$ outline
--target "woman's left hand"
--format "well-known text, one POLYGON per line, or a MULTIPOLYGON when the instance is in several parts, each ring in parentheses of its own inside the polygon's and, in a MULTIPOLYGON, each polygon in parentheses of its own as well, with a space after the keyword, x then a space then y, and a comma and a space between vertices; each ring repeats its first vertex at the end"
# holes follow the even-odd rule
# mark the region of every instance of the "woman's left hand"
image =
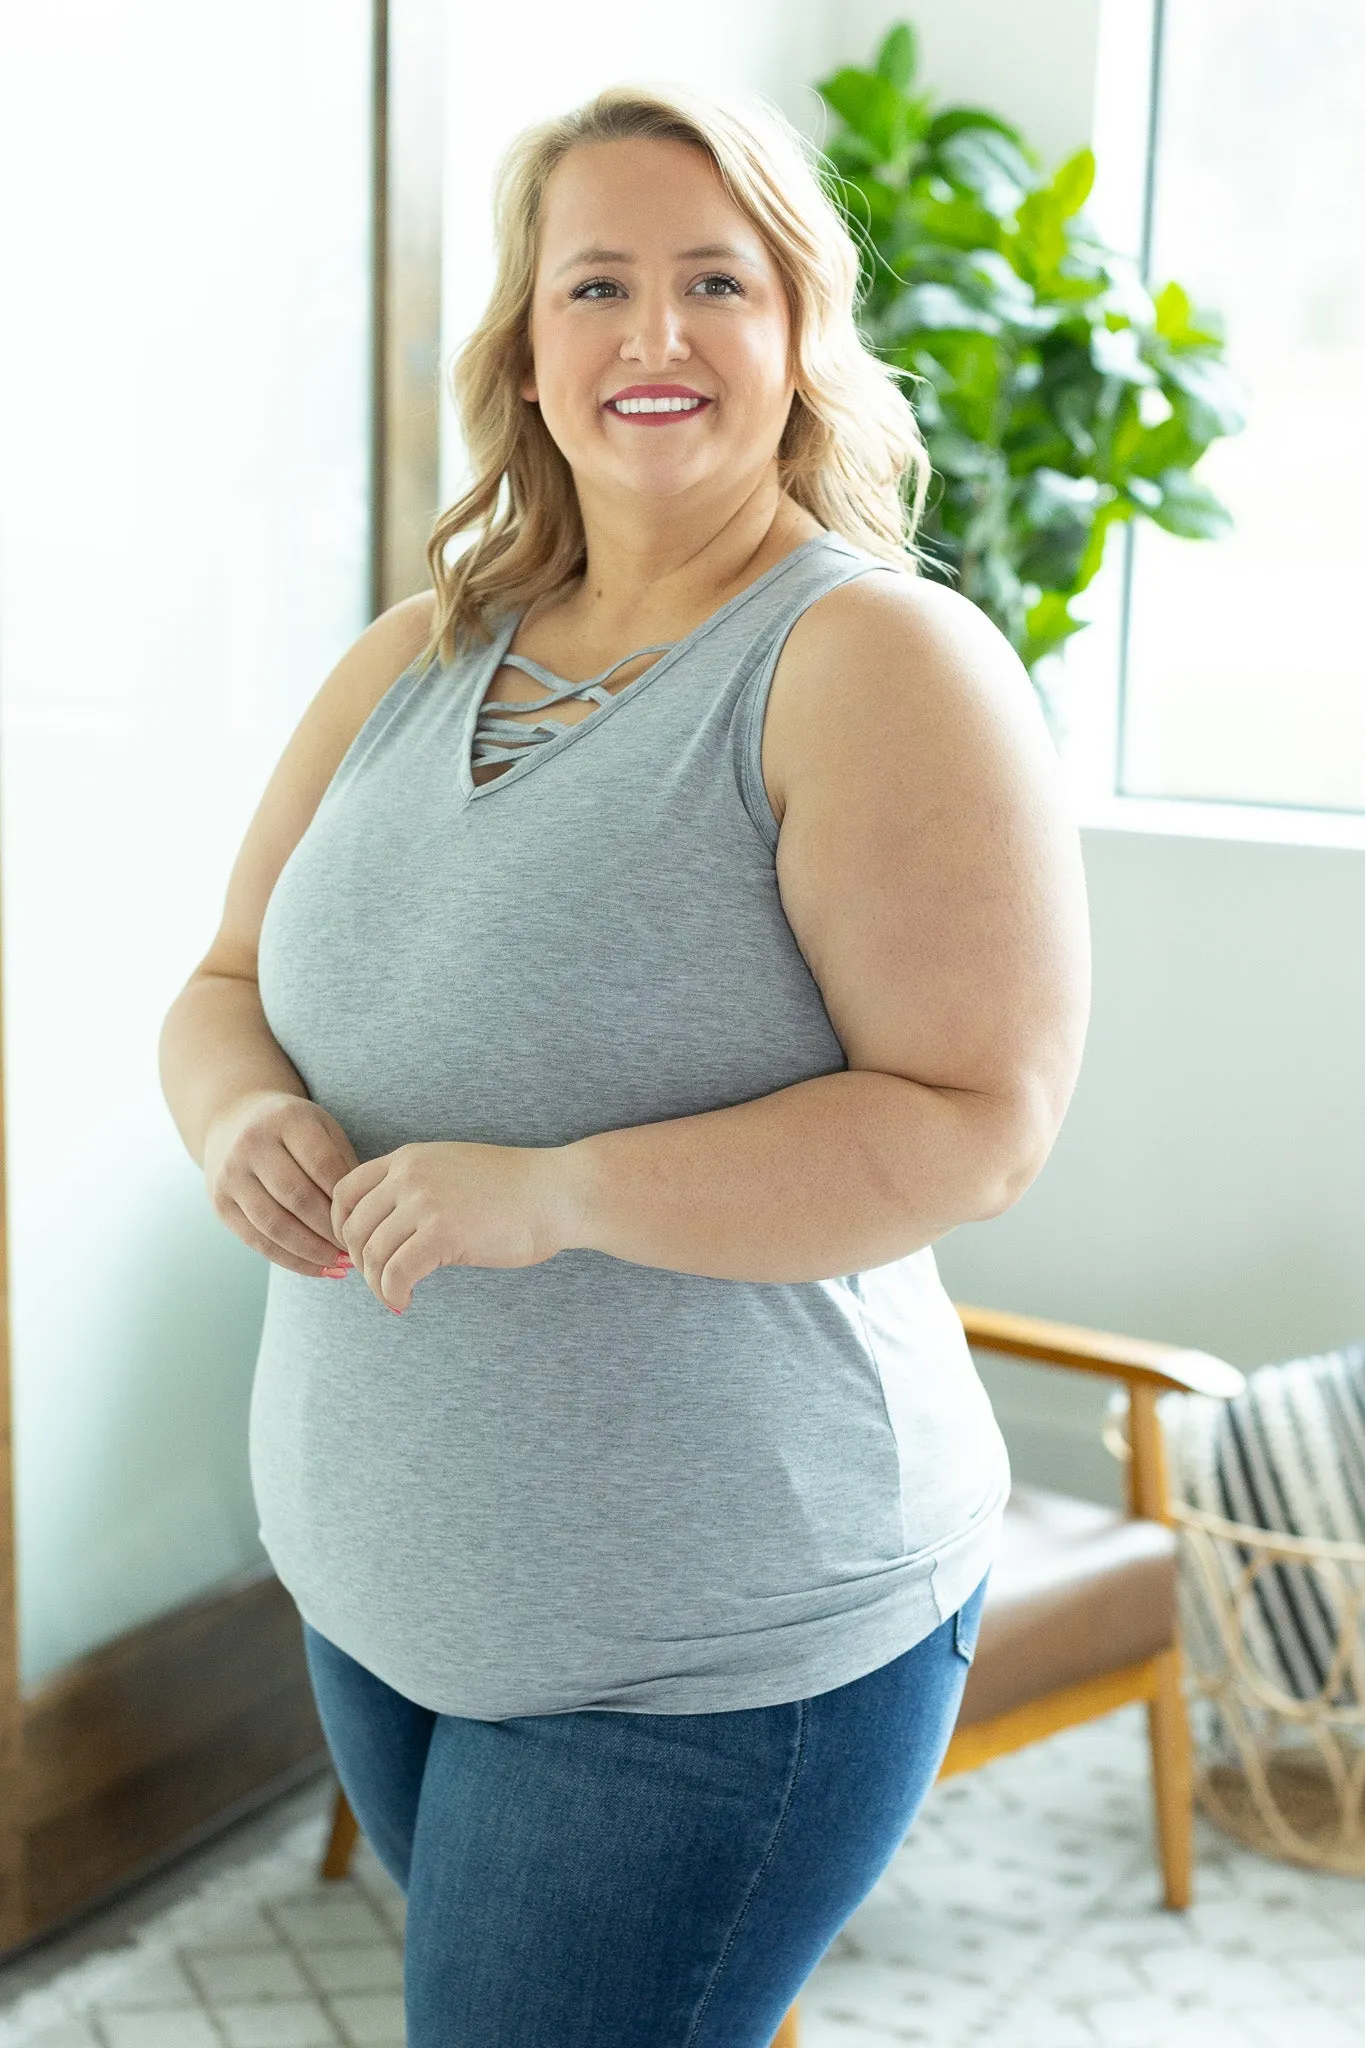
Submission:
POLYGON ((334 1184, 331 1223, 359 1272, 381 1302, 400 1313, 409 1305, 417 1282, 443 1264, 516 1269, 542 1263, 568 1247, 559 1164, 560 1148, 515 1147, 466 1142, 409 1143, 352 1169, 334 1184))

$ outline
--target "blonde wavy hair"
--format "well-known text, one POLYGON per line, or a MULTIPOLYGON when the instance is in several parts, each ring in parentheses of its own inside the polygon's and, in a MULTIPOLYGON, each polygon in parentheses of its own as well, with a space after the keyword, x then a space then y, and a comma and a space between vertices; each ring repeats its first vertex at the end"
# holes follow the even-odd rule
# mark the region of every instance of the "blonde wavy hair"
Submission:
POLYGON ((576 144, 647 136, 682 141, 708 154, 732 200, 762 236, 780 274, 789 306, 795 390, 777 453, 780 487, 826 528, 917 575, 921 567, 915 538, 930 474, 929 456, 898 372, 869 351, 856 326, 858 250, 816 167, 828 161, 771 103, 755 95, 718 98, 681 86, 615 84, 573 111, 529 127, 516 138, 500 162, 495 184, 496 278, 487 311, 454 358, 449 381, 475 481, 435 522, 426 552, 436 595, 433 632, 419 662, 452 661, 462 633, 489 641, 496 616, 558 589, 586 568, 585 536, 572 470, 520 386, 533 369, 528 323, 539 254, 541 210, 547 179, 576 144), (472 526, 481 530, 451 564, 445 560, 449 541, 472 526))

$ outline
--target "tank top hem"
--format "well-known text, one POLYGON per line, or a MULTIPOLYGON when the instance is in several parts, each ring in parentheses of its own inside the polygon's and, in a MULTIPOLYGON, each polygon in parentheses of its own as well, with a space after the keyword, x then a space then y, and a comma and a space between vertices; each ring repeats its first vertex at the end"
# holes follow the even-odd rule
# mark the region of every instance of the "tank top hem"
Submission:
MULTIPOLYGON (((484 1721, 582 1711, 682 1714, 741 1711, 804 1699, 857 1680, 912 1649, 958 1610, 992 1565, 1011 1483, 1006 1465, 1004 1482, 966 1524, 895 1572, 895 1590, 871 1601, 783 1628, 780 1660, 769 1635, 712 1639, 702 1646, 687 1638, 693 1654, 705 1653, 713 1669, 621 1680, 608 1691, 555 1685, 552 1672, 514 1692, 468 1677, 458 1683, 437 1683, 395 1647, 356 1637, 344 1616, 330 1617, 326 1604, 301 1594, 288 1565, 275 1570, 305 1621, 400 1695, 429 1711, 484 1721)), ((666 1639, 637 1646, 641 1671, 664 1672, 679 1646, 666 1639)))

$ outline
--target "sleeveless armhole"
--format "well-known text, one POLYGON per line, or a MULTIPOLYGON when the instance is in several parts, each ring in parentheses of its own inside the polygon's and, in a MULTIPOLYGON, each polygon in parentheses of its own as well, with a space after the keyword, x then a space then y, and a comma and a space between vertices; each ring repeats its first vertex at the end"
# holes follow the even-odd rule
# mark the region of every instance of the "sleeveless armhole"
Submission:
POLYGON ((406 703, 414 687, 428 677, 435 678, 449 671, 449 666, 436 661, 419 673, 420 654, 392 682, 378 700, 354 736, 336 769, 319 803, 319 809, 351 779, 390 723, 406 703))
POLYGON ((768 700, 778 661, 790 631, 811 606, 847 582, 878 569, 899 575, 895 565, 877 559, 854 564, 838 581, 812 593, 784 625, 751 679, 743 686, 736 723, 738 750, 737 772, 740 793, 746 812, 771 854, 776 852, 780 828, 768 799, 761 766, 762 735, 768 700))

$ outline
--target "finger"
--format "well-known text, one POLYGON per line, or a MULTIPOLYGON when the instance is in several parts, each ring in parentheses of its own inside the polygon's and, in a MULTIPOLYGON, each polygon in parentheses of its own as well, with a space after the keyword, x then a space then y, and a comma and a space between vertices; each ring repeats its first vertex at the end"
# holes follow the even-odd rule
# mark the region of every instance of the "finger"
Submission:
POLYGON ((281 1142, 329 1203, 337 1182, 359 1163, 358 1156, 349 1141, 339 1142, 327 1123, 323 1122, 315 1112, 286 1119, 280 1129, 281 1142))
POLYGON ((359 1201, 383 1181, 388 1172, 390 1155, 383 1155, 379 1158, 356 1165, 337 1184, 332 1193, 330 1215, 332 1228, 339 1242, 347 1243, 346 1233, 359 1201))
POLYGON ((374 1233, 394 1211, 397 1205, 397 1194, 392 1184, 381 1177, 376 1185, 354 1202, 345 1217, 339 1234, 342 1243, 359 1267, 370 1256, 369 1243, 374 1233))
POLYGON ((413 1287, 422 1275, 416 1270, 420 1256, 420 1235, 394 1211, 382 1222, 366 1241, 364 1277, 382 1302, 401 1310, 408 1305, 413 1287))
POLYGON ((385 1299, 401 1311, 410 1305, 417 1284, 444 1264, 432 1234, 419 1231, 411 1234, 386 1262, 381 1277, 385 1299))
POLYGON ((262 1239, 292 1254, 295 1259, 319 1267, 335 1265, 339 1249, 332 1239, 312 1229, 270 1193, 256 1176, 252 1175, 224 1191, 224 1198, 236 1207, 262 1239))
POLYGON ((273 1263, 306 1277, 319 1277, 325 1268, 335 1265, 336 1251, 334 1246, 327 1246, 331 1255, 318 1261, 299 1258, 289 1248, 256 1227, 237 1202, 226 1197, 218 1208, 218 1213, 239 1238, 252 1249, 258 1251, 273 1263))
POLYGON ((287 1148, 281 1143, 270 1148, 252 1170, 256 1181, 288 1214, 298 1219, 309 1233, 327 1242, 335 1252, 341 1243, 332 1230, 332 1216, 330 1200, 287 1148))

